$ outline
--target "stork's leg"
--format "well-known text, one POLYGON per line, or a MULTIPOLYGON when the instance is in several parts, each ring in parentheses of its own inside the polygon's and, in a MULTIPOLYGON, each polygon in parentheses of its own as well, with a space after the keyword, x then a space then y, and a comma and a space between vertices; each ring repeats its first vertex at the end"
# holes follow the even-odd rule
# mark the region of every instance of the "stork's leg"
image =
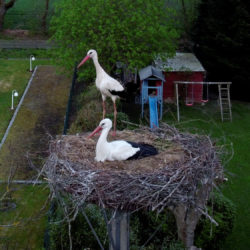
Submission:
POLYGON ((102 104, 103 108, 103 120, 105 118, 106 114, 106 104, 104 100, 103 100, 102 104))
POLYGON ((113 103, 114 109, 114 127, 113 136, 116 136, 116 128, 117 116, 117 112, 116 103, 115 102, 113 103))

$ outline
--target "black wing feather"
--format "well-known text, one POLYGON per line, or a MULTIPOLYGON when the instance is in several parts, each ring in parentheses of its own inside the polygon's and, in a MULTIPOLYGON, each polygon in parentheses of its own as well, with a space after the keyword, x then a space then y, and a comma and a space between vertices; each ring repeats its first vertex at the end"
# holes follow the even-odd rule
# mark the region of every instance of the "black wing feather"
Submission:
POLYGON ((108 90, 112 95, 122 97, 120 98, 125 98, 126 96, 125 97, 126 94, 124 90, 120 91, 110 90, 111 89, 108 90))
POLYGON ((140 148, 140 150, 134 155, 128 158, 127 160, 138 159, 144 158, 145 157, 152 156, 158 154, 158 150, 153 146, 148 144, 142 143, 137 143, 129 141, 125 141, 128 143, 133 147, 136 148, 140 148))

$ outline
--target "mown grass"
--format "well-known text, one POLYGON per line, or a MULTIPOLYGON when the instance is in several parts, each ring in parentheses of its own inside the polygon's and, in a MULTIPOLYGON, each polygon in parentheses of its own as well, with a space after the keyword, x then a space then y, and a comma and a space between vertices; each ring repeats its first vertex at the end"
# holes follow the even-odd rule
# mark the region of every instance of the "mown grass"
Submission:
MULTIPOLYGON (((17 173, 14 179, 19 179, 25 176, 34 177, 34 173, 29 166, 28 161, 26 157, 27 153, 33 150, 32 156, 39 158, 37 162, 41 161, 41 156, 36 155, 38 151, 45 150, 40 148, 47 145, 48 140, 46 132, 53 134, 52 132, 59 134, 62 133, 63 121, 68 97, 69 87, 71 81, 62 75, 58 76, 55 72, 57 68, 46 67, 40 76, 34 77, 33 86, 27 94, 23 104, 10 131, 9 135, 3 147, 0 152, 0 180, 6 179, 6 175, 8 176, 11 167, 15 168, 18 167, 17 173), (24 170, 20 170, 21 166, 27 167, 24 170), (21 176, 20 171, 25 173, 21 176)), ((47 221, 47 214, 48 206, 44 204, 48 196, 49 190, 43 186, 23 185, 11 185, 8 197, 18 206, 14 209, 6 211, 1 210, 3 202, 2 198, 6 190, 6 184, 0 185, 0 249, 43 249, 44 237, 47 221)), ((26 70, 29 68, 29 60, 0 60, 1 67, 0 78, 5 87, 0 88, 1 98, 0 99, 1 135, 3 134, 13 113, 9 110, 11 98, 11 92, 13 88, 19 91, 19 100, 32 74, 26 70)), ((50 64, 50 60, 36 60, 33 65, 50 64)), ((17 104, 17 100, 15 100, 15 108, 17 104)), ((37 71, 42 71, 39 67, 37 71)))
MULTIPOLYGON (((44 230, 47 224, 47 218, 46 213, 48 208, 48 204, 46 203, 49 193, 49 189, 44 186, 20 185, 12 185, 9 191, 9 196, 11 200, 16 206, 17 208, 6 211, 0 211, 0 249, 42 249, 44 238, 44 230)), ((0 185, 0 200, 6 189, 5 185, 0 185)))
POLYGON ((198 133, 209 134, 217 143, 217 145, 227 145, 226 147, 229 153, 231 152, 232 160, 225 166, 226 176, 230 179, 227 183, 221 187, 221 189, 225 196, 232 200, 237 209, 237 213, 232 235, 229 236, 223 249, 229 249, 233 250, 238 249, 249 249, 250 243, 250 200, 249 196, 250 186, 250 156, 249 152, 250 144, 250 103, 246 103, 237 101, 233 101, 232 106, 233 118, 233 122, 221 122, 219 110, 217 102, 211 102, 204 106, 197 105, 192 107, 187 107, 183 104, 180 109, 181 119, 180 123, 177 123, 176 119, 175 108, 168 105, 167 104, 165 110, 169 109, 164 116, 164 121, 174 125, 182 130, 186 130, 198 133))
MULTIPOLYGON (((31 77, 31 73, 28 71, 29 67, 29 60, 8 60, 0 59, 0 141, 3 136, 10 120, 14 112, 11 108, 11 102, 12 90, 16 90, 19 94, 14 100, 14 107, 16 107, 21 98, 30 77, 31 77)), ((48 60, 37 60, 33 62, 33 68, 37 65, 47 64, 50 63, 48 60)))

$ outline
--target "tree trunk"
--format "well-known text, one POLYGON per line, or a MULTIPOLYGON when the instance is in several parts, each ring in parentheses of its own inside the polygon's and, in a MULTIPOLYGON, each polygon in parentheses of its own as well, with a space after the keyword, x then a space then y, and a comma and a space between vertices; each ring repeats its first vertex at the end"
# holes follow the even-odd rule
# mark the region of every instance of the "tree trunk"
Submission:
POLYGON ((46 34, 47 30, 47 19, 49 7, 49 0, 46 0, 45 9, 44 14, 42 18, 42 29, 44 34, 46 34))
POLYGON ((3 31, 4 19, 6 13, 9 8, 13 7, 16 0, 10 0, 9 2, 5 3, 5 0, 0 0, 0 32, 2 32, 3 31))
POLYGON ((181 204, 174 207, 169 207, 169 208, 173 213, 176 219, 176 222, 178 230, 178 236, 179 238, 184 244, 188 249, 199 249, 194 246, 194 233, 197 223, 198 223, 201 216, 201 212, 196 208, 199 208, 204 209, 208 200, 212 185, 210 184, 204 184, 204 185, 200 187, 197 191, 196 198, 196 202, 195 207, 190 206, 186 206, 181 204))
POLYGON ((0 32, 1 32, 3 31, 4 19, 6 11, 5 4, 4 5, 4 0, 0 0, 0 32))

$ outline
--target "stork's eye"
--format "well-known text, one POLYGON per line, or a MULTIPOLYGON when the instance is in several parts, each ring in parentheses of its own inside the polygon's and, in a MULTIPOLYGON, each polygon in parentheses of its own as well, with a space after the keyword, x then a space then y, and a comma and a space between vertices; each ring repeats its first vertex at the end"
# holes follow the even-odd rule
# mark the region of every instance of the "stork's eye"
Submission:
POLYGON ((101 126, 103 127, 105 124, 106 123, 102 123, 101 126))

